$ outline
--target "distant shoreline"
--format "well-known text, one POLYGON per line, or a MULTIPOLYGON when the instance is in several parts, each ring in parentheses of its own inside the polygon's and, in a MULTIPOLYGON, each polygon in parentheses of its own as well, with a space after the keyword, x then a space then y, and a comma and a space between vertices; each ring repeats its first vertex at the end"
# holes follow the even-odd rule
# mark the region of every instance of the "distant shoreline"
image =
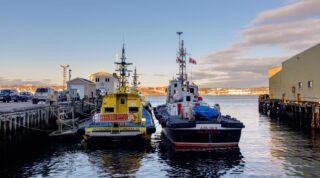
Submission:
MULTIPOLYGON (((268 94, 269 92, 269 87, 255 87, 251 88, 200 88, 199 91, 200 95, 217 96, 257 96, 263 94, 268 94)), ((165 86, 162 86, 158 87, 139 87, 138 89, 143 95, 148 96, 166 96, 166 88, 165 86)), ((42 87, 44 86, 28 85, 24 85, 6 86, 2 86, 4 85, 0 86, 0 89, 16 89, 19 91, 29 91, 34 92, 38 87, 42 87)), ((59 85, 53 85, 49 86, 51 87, 58 91, 62 91, 63 87, 59 85)))
MULTIPOLYGON (((256 95, 210 95, 206 94, 208 95, 200 95, 203 96, 260 96, 258 94, 256 95)), ((145 96, 167 96, 165 95, 148 95, 142 94, 145 96)))

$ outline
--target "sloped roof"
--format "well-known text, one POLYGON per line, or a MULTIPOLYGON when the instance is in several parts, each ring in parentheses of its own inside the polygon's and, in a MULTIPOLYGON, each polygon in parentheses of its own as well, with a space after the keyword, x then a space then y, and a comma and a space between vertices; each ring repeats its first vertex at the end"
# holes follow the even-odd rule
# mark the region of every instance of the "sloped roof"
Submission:
POLYGON ((101 71, 102 72, 98 72, 90 75, 91 76, 112 76, 112 73, 101 71))
POLYGON ((89 78, 89 80, 94 81, 96 80, 96 78, 101 76, 108 77, 106 76, 110 77, 113 77, 118 78, 118 77, 115 73, 115 75, 111 73, 107 72, 105 72, 101 71, 103 72, 98 72, 90 75, 89 78))
POLYGON ((75 78, 67 82, 68 83, 69 83, 76 80, 80 80, 86 83, 92 84, 96 84, 95 83, 87 79, 83 78, 82 78, 76 77, 78 78, 75 78))

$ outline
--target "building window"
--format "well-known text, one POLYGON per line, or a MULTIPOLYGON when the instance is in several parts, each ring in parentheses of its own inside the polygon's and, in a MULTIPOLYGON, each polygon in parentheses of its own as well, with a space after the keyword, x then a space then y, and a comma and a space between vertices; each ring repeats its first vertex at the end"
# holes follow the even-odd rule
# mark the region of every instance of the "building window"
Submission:
POLYGON ((313 86, 313 81, 308 81, 308 88, 312 88, 313 86))
POLYGON ((96 78, 96 82, 99 82, 99 78, 96 78))
POLYGON ((292 93, 295 93, 296 91, 296 89, 294 85, 292 88, 292 93))
POLYGON ((109 78, 105 78, 105 81, 108 82, 109 82, 109 78))
POLYGON ((302 89, 303 85, 302 82, 298 82, 298 88, 301 89, 302 89))

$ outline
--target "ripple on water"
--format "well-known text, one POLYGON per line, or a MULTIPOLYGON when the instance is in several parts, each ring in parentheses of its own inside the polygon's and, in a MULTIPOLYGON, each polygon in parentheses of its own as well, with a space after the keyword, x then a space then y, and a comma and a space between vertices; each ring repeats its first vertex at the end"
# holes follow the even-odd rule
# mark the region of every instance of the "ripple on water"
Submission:
MULTIPOLYGON (((298 177, 318 177, 320 173, 320 133, 303 133, 297 129, 293 129, 282 123, 259 114, 257 104, 257 97, 239 96, 205 96, 204 98, 211 105, 219 103, 224 114, 228 114, 239 119, 244 123, 246 127, 243 131, 239 146, 239 150, 231 152, 228 151, 180 153, 174 153, 161 136, 161 130, 159 125, 157 125, 157 132, 152 138, 151 144, 145 145, 121 145, 116 144, 84 149, 79 143, 52 143, 47 145, 39 151, 37 150, 26 153, 30 156, 14 158, 14 164, 0 166, 0 177, 112 177, 203 177, 215 177, 219 176, 234 177, 252 176, 279 177, 297 176, 298 177)), ((158 97, 147 97, 154 106, 165 103, 165 97, 162 96, 158 97)))

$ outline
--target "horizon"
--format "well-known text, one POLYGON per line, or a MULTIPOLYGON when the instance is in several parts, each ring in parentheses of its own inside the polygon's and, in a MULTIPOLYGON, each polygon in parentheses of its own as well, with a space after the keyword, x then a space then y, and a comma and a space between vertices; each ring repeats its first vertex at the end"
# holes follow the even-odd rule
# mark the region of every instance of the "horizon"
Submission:
MULTIPOLYGON (((19 87, 61 87, 62 89, 63 85, 56 84, 48 85, 38 85, 26 84, 22 84, 20 85, 0 85, 0 89, 2 88, 19 87)), ((269 88, 269 86, 257 86, 253 87, 200 87, 198 88, 205 89, 246 89, 263 88, 269 88)), ((137 87, 140 88, 163 88, 167 87, 166 85, 160 86, 147 86, 141 85, 137 87)))
POLYGON ((279 66, 285 60, 319 43, 320 39, 320 1, 314 0, 274 0, 258 2, 253 0, 214 2, 207 0, 182 2, 178 0, 153 1, 141 0, 132 2, 127 0, 115 1, 48 1, 32 0, 27 2, 3 1, 0 10, 0 59, 2 67, 0 74, 0 85, 21 85, 25 84, 42 85, 62 85, 62 70, 59 64, 69 64, 72 71, 72 78, 78 77, 87 78, 90 74, 101 71, 114 73, 114 65, 116 53, 120 51, 124 40, 126 48, 128 61, 133 63, 131 69, 137 67, 141 82, 144 87, 157 87, 166 86, 168 82, 177 73, 176 54, 178 42, 177 31, 184 31, 182 37, 185 41, 187 52, 197 61, 197 65, 188 66, 189 77, 202 88, 255 88, 268 86, 268 79, 267 70, 272 67, 279 66), (305 28, 307 26, 315 28, 305 28))

